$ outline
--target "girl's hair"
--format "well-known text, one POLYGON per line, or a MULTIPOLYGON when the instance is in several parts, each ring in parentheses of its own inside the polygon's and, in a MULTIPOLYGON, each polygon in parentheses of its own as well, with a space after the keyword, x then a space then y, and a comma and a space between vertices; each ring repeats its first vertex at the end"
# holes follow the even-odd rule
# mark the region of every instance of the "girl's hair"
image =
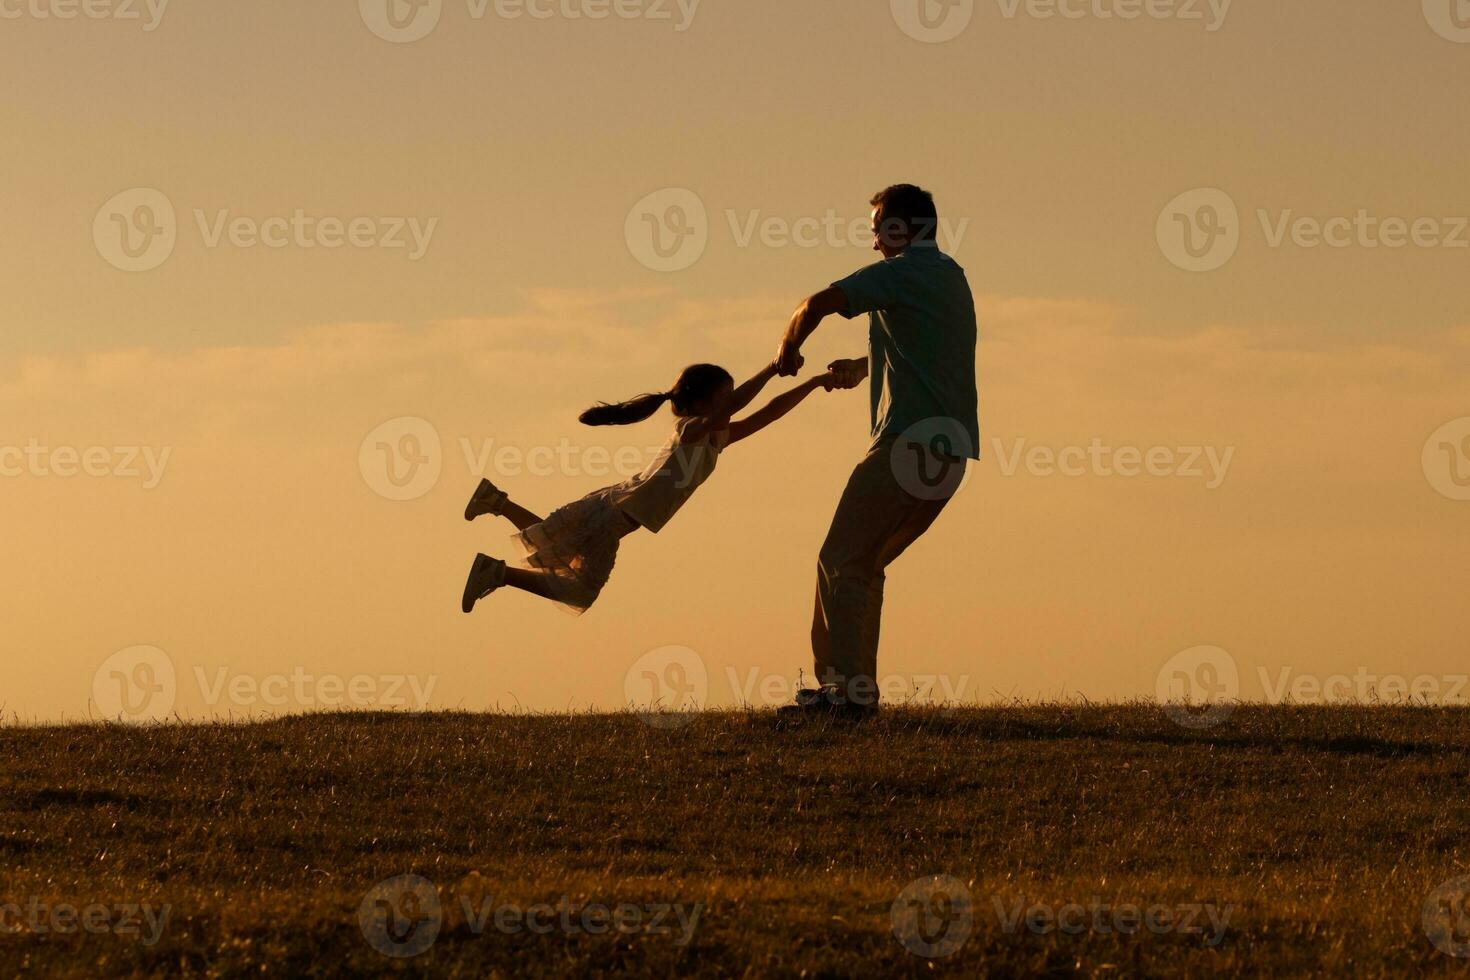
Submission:
POLYGON ((601 403, 583 412, 578 419, 581 423, 592 426, 632 424, 648 419, 666 402, 671 402, 676 416, 692 415, 694 408, 715 395, 724 385, 733 383, 733 378, 724 368, 709 364, 695 364, 683 370, 672 389, 665 393, 647 394, 616 404, 601 403))

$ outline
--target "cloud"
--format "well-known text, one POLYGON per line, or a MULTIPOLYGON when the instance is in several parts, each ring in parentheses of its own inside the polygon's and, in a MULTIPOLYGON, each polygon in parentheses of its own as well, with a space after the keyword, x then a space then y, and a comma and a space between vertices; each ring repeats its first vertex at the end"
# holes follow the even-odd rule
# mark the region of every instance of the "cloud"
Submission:
MULTIPOLYGON (((12 445, 33 435, 80 446, 132 443, 173 447, 167 478, 149 493, 130 480, 20 480, 0 487, 25 522, 14 533, 6 586, 17 599, 16 643, 38 654, 20 702, 79 710, 88 664, 129 643, 156 642, 184 660, 257 667, 263 658, 350 671, 372 658, 392 669, 442 670, 469 707, 482 707, 486 658, 494 666, 492 699, 514 689, 530 707, 620 703, 621 670, 654 641, 694 643, 712 662, 781 670, 799 664, 812 558, 847 469, 864 445, 865 399, 822 398, 731 457, 702 496, 659 541, 631 541, 595 636, 611 659, 585 666, 585 633, 521 602, 491 634, 451 616, 466 555, 503 543, 502 527, 465 527, 457 512, 478 474, 461 447, 652 444, 667 431, 657 422, 624 430, 585 430, 574 417, 588 402, 657 386, 689 359, 755 367, 771 355, 790 304, 761 294, 705 304, 646 290, 627 294, 533 293, 512 313, 416 325, 360 322, 301 329, 275 344, 186 350, 134 349, 22 358, 0 367, 0 402, 12 445), (383 421, 403 414, 429 419, 444 440, 444 477, 425 499, 399 505, 374 495, 357 467, 361 440, 383 421), (76 568, 109 585, 88 594, 88 617, 70 616, 76 568), (547 662, 571 679, 546 686, 547 662)), ((1460 514, 1428 488, 1418 460, 1424 439, 1444 421, 1470 412, 1462 391, 1470 332, 1458 328, 1395 343, 1352 343, 1282 324, 1146 331, 1131 311, 1101 303, 980 295, 980 375, 987 458, 937 530, 904 558, 890 593, 894 664, 974 675, 976 688, 1042 690, 1037 671, 1094 694, 1150 693, 1156 666, 1183 645, 1222 641, 1246 659, 1358 657, 1409 630, 1396 670, 1420 669, 1414 649, 1451 648, 1460 625, 1441 603, 1460 557, 1448 543, 1460 514), (1213 492, 1201 480, 1005 475, 992 445, 1086 446, 1094 437, 1112 445, 1233 447, 1229 477, 1213 492), (1387 589, 1419 611, 1411 627, 1380 623, 1373 612, 1387 589), (979 664, 976 645, 1007 654, 979 664)), ((545 509, 592 489, 594 476, 559 473, 510 481, 545 509)), ((849 352, 863 327, 834 323, 814 339, 812 354, 849 352)))
MULTIPOLYGON (((0 407, 19 428, 131 429, 181 441, 205 437, 250 439, 261 432, 311 434, 360 427, 368 417, 415 414, 463 421, 487 417, 540 430, 562 425, 588 402, 663 386, 684 363, 709 359, 751 371, 771 354, 789 309, 783 298, 757 295, 706 303, 681 300, 669 290, 645 289, 613 294, 534 290, 514 312, 422 324, 352 323, 302 328, 275 344, 174 350, 140 348, 25 357, 0 366, 0 407)), ((1126 309, 1087 300, 1046 300, 985 294, 976 298, 983 332, 979 365, 986 432, 1056 437, 1158 433, 1253 442, 1263 455, 1293 444, 1290 431, 1343 427, 1342 438, 1407 417, 1423 427, 1454 410, 1470 358, 1470 326, 1391 343, 1338 341, 1293 326, 1210 326, 1166 332, 1143 332, 1126 309)), ((811 342, 817 363, 855 347, 858 328, 835 321, 811 342)))

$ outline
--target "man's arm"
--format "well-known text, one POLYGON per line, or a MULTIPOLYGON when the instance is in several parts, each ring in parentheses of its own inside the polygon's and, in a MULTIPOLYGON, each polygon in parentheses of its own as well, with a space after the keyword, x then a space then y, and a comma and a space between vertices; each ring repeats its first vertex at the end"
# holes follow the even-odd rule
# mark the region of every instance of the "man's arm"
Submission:
POLYGON ((796 308, 780 348, 777 359, 780 375, 793 377, 800 369, 800 347, 826 317, 842 312, 848 305, 847 297, 840 287, 832 286, 813 295, 796 308))

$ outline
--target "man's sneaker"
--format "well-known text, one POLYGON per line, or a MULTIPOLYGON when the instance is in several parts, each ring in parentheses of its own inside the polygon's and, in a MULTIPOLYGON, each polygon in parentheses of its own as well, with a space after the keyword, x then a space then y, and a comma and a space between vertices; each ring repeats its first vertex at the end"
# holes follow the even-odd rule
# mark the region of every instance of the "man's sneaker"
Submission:
POLYGON ((508 494, 497 487, 487 479, 482 479, 467 505, 464 516, 466 521, 472 521, 483 515, 501 516, 503 508, 508 499, 508 494))
POLYGON ((847 721, 861 721, 875 716, 879 710, 877 704, 859 705, 848 702, 833 684, 814 689, 801 689, 796 692, 795 703, 777 709, 778 721, 798 721, 807 718, 817 718, 847 721))
POLYGON ((462 598, 462 611, 467 614, 472 612, 477 602, 503 586, 506 578, 506 565, 504 561, 491 558, 482 554, 477 554, 467 579, 462 598))

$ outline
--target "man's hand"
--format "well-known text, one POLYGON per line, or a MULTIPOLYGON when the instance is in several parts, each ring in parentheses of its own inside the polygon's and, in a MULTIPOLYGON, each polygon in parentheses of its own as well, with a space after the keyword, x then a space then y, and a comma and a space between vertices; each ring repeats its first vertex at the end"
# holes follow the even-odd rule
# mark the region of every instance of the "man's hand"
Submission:
POLYGON ((827 392, 838 390, 846 390, 854 388, 861 383, 861 379, 855 378, 849 373, 831 370, 815 378, 827 392))
POLYGON ((778 375, 784 377, 797 376, 804 365, 804 358, 799 352, 798 346, 789 340, 783 340, 776 359, 776 364, 778 375))
POLYGON ((829 366, 829 371, 836 381, 836 386, 846 389, 857 387, 868 375, 868 358, 859 358, 848 360, 839 360, 832 362, 829 366))

